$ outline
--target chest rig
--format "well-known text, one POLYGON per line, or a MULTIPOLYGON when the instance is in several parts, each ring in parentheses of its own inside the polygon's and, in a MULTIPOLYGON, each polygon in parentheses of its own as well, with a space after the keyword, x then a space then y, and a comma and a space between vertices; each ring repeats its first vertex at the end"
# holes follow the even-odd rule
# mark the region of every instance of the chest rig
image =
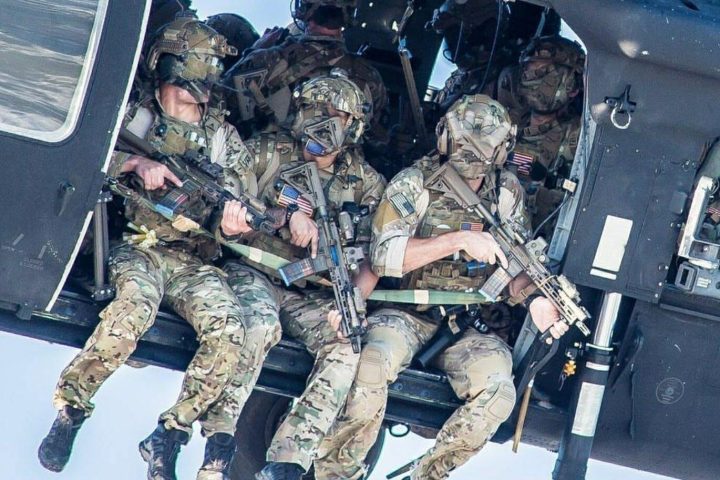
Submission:
MULTIPOLYGON (((403 289, 423 289, 453 291, 477 291, 493 272, 495 267, 470 258, 465 258, 463 253, 439 260, 418 269, 403 277, 403 289)), ((446 233, 460 231, 483 231, 485 227, 483 219, 474 213, 464 210, 453 200, 437 192, 430 192, 429 204, 427 210, 416 231, 415 238, 433 238, 446 233)))
MULTIPOLYGON (((366 181, 359 161, 353 161, 351 153, 346 152, 337 158, 333 173, 321 170, 319 172, 330 216, 337 220, 341 232, 349 231, 342 226, 344 223, 340 214, 344 211, 348 212, 348 204, 359 205, 363 198, 366 187, 366 181)), ((253 247, 269 252, 291 261, 299 260, 308 256, 307 250, 290 244, 290 231, 286 226, 278 230, 277 235, 256 234, 249 243, 253 247)), ((371 232, 371 215, 363 215, 359 212, 349 212, 349 217, 355 217, 352 227, 352 238, 348 238, 348 244, 362 243, 369 244, 371 232)), ((265 200, 275 206, 284 206, 279 202, 279 191, 270 184, 265 190, 265 200)), ((246 259, 247 263, 275 278, 279 278, 277 271, 246 259)), ((281 165, 279 171, 284 171, 281 165)))
POLYGON ((254 158, 255 170, 258 181, 258 192, 263 193, 268 187, 270 182, 276 177, 278 172, 281 167, 295 161, 300 161, 302 152, 297 143, 289 134, 281 132, 275 132, 271 133, 263 133, 255 136, 247 141, 246 144, 252 153, 254 158))
MULTIPOLYGON (((159 151, 170 156, 181 156, 189 152, 194 152, 211 157, 212 140, 215 134, 223 126, 224 116, 223 111, 210 108, 198 125, 180 121, 163 112, 154 99, 142 103, 133 111, 133 116, 143 115, 149 111, 152 116, 152 120, 144 135, 146 140, 159 151)), ((204 257, 214 257, 217 251, 211 240, 190 232, 184 232, 176 228, 163 216, 143 206, 128 202, 125 215, 137 225, 145 225, 149 230, 154 230, 158 238, 167 243, 175 242, 179 248, 188 251, 196 251, 204 257)), ((207 228, 210 217, 215 206, 208 204, 200 197, 190 196, 183 206, 183 214, 207 228)), ((157 204, 163 196, 174 194, 172 190, 145 191, 139 183, 135 189, 157 204)), ((137 181, 137 178, 131 177, 131 181, 137 181)))

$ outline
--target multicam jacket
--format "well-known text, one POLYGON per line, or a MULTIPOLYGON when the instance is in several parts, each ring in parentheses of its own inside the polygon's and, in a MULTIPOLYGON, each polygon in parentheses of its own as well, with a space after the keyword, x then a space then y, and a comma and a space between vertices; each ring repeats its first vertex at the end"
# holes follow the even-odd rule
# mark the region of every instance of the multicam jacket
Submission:
MULTIPOLYGON (((469 212, 462 208, 453 200, 437 192, 429 191, 425 186, 425 181, 440 165, 440 157, 434 156, 421 159, 415 165, 400 172, 388 185, 372 224, 372 240, 370 252, 373 269, 379 276, 401 277, 402 288, 413 289, 436 289, 448 291, 477 291, 494 271, 494 267, 465 257, 462 253, 434 262, 414 271, 403 274, 403 266, 408 241, 412 238, 431 238, 450 232, 463 230, 480 231, 484 230, 484 221, 473 212, 469 212)), ((481 187, 480 196, 490 210, 498 213, 499 217, 516 225, 527 226, 527 219, 525 214, 523 189, 515 176, 508 171, 500 171, 496 177, 481 187)))
MULTIPOLYGON (((148 96, 130 104, 122 125, 140 138, 144 138, 159 151, 168 155, 181 155, 193 150, 206 156, 213 162, 223 166, 223 186, 235 195, 246 189, 252 195, 252 186, 256 184, 251 168, 251 156, 234 128, 224 121, 224 111, 207 106, 198 124, 187 123, 176 119, 165 112, 156 95, 148 96)), ((129 200, 126 204, 126 217, 130 222, 154 231, 160 241, 172 244, 186 251, 212 257, 218 250, 213 240, 175 227, 165 217, 143 205, 129 200)), ((122 180, 150 200, 157 200, 168 190, 144 191, 138 179, 134 174, 120 174, 121 166, 131 157, 132 153, 116 150, 113 154, 108 170, 108 175, 122 180)), ((190 199, 186 210, 194 213, 193 218, 206 227, 210 222, 214 207, 199 199, 190 199)))
MULTIPOLYGON (((368 246, 370 238, 370 222, 386 186, 386 180, 365 161, 360 148, 349 148, 340 154, 333 165, 332 170, 319 170, 320 178, 323 186, 329 212, 333 216, 338 214, 346 203, 353 203, 359 206, 368 207, 368 214, 360 219, 360 223, 356 227, 355 244, 368 246)), ((302 157, 302 145, 293 141, 284 133, 273 134, 265 133, 248 140, 256 175, 260 178, 261 188, 260 197, 269 208, 282 206, 278 182, 282 173, 305 161, 302 157)), ((245 243, 287 259, 300 259, 308 256, 304 249, 291 245, 289 229, 285 226, 274 236, 253 232, 245 236, 245 243)), ((255 267, 276 276, 277 272, 272 271, 259 264, 246 260, 255 267)))

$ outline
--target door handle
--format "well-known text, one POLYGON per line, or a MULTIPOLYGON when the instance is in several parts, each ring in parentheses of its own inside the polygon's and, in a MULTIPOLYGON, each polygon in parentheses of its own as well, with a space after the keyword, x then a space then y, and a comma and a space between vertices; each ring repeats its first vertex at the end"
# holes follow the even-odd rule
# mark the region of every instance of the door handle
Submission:
POLYGON ((62 182, 59 188, 58 195, 58 205, 56 213, 57 216, 61 216, 65 210, 69 199, 76 189, 71 183, 67 182, 62 182))

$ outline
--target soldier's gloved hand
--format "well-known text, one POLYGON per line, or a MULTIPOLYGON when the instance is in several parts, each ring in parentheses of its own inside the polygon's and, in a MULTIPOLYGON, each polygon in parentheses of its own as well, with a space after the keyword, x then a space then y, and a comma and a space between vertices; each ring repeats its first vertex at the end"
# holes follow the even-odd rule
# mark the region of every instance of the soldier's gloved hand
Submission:
POLYGON ((529 304, 529 310, 533 322, 542 333, 549 329, 553 338, 558 339, 569 330, 569 326, 564 322, 560 321, 560 315, 558 311, 550 300, 544 297, 537 297, 529 304))
POLYGON ((253 229, 248 225, 246 220, 247 208, 238 201, 233 200, 225 203, 222 216, 221 227, 223 234, 228 237, 246 233, 253 229))
POLYGON ((311 257, 313 258, 317 257, 318 241, 319 234, 317 224, 305 214, 301 212, 297 212, 290 217, 289 228, 291 235, 291 244, 304 248, 310 245, 311 251, 311 257))
POLYGON ((145 190, 153 190, 165 187, 166 179, 179 187, 183 186, 183 182, 164 165, 156 161, 140 156, 132 156, 128 161, 133 172, 139 176, 143 181, 145 190))
POLYGON ((329 310, 327 318, 329 323, 332 329, 337 332, 337 337, 340 339, 346 338, 342 331, 341 327, 342 317, 341 313, 337 310, 329 310))
POLYGON ((495 264, 497 259, 503 268, 508 268, 508 261, 505 255, 502 251, 499 245, 489 233, 485 232, 463 231, 464 236, 463 241, 464 245, 463 250, 472 257, 481 262, 491 264, 495 264))

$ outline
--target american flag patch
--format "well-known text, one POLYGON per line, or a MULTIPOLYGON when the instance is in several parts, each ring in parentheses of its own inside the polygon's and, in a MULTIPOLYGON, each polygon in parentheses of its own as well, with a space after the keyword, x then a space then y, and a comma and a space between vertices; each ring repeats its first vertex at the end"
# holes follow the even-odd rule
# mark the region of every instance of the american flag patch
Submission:
POLYGON ((476 223, 465 222, 461 223, 460 228, 463 231, 476 231, 480 232, 483 231, 483 224, 481 223, 476 223))
POLYGON ((390 202, 401 217, 407 217, 415 212, 414 208, 412 204, 403 193, 396 193, 389 198, 390 202))
POLYGON ((508 164, 516 166, 518 174, 529 176, 532 163, 534 162, 534 157, 530 155, 517 151, 515 151, 508 160, 508 164))
POLYGON ((287 207, 289 205, 294 204, 298 205, 300 211, 312 217, 313 209, 312 204, 297 190, 292 186, 285 184, 282 188, 278 195, 277 204, 283 207, 287 207))

